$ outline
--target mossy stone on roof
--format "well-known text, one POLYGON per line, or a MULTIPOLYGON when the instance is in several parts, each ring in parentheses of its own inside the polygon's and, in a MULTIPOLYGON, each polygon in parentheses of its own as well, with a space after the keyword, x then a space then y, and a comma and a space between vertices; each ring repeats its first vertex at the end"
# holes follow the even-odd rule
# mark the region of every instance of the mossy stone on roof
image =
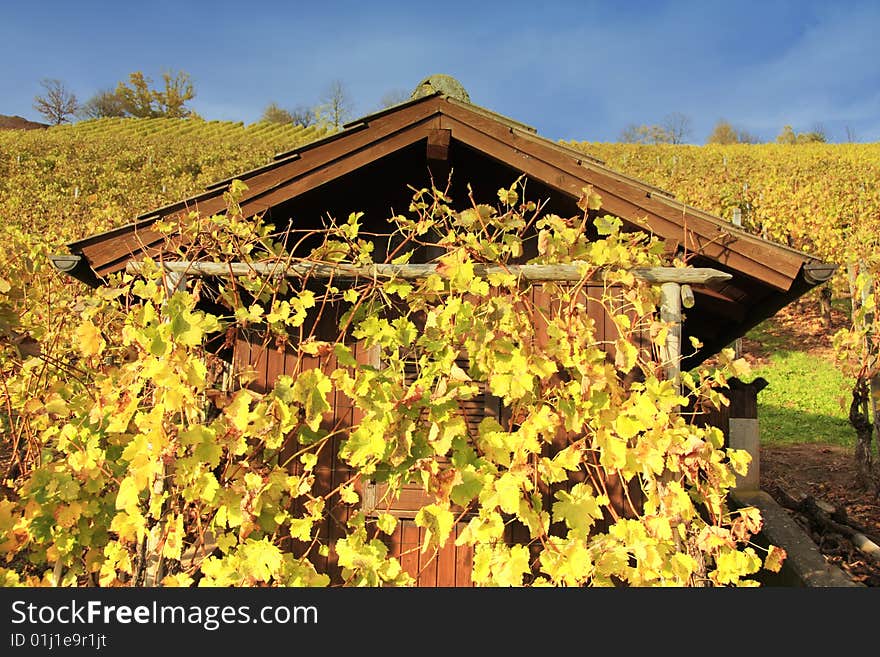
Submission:
POLYGON ((425 78, 417 85, 411 96, 412 100, 438 93, 469 103, 471 102, 469 95, 463 86, 458 80, 451 76, 443 74, 436 74, 425 78))

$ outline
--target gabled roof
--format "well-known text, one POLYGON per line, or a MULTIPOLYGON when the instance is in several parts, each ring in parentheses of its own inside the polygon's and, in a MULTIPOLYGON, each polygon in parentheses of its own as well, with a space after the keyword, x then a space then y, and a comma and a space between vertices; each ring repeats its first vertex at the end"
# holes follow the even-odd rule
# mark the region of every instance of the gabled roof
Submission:
MULTIPOLYGON (((706 346, 686 361, 685 365, 697 363, 833 274, 836 267, 792 248, 757 237, 722 219, 679 202, 670 193, 605 167, 599 160, 537 135, 533 128, 480 107, 440 93, 417 98, 346 124, 340 132, 276 156, 272 163, 235 176, 249 187, 240 202, 244 216, 256 215, 341 180, 347 180, 407 149, 421 148, 423 165, 448 158, 453 169, 467 158, 480 160, 479 172, 494 167, 510 173, 508 184, 520 173, 563 199, 577 200, 585 186, 591 185, 602 198, 602 211, 619 217, 632 227, 647 228, 666 241, 669 249, 691 254, 693 265, 715 267, 734 275, 728 283, 712 288, 696 288, 697 302, 685 322, 685 333, 699 336, 706 346)), ((225 210, 223 193, 231 179, 212 184, 205 192, 139 216, 130 224, 68 244, 71 255, 58 260, 58 267, 93 284, 124 267, 130 259, 156 254, 165 237, 152 227, 156 220, 195 210, 209 215, 225 210)), ((393 184, 404 187, 411 181, 397 178, 393 184)))

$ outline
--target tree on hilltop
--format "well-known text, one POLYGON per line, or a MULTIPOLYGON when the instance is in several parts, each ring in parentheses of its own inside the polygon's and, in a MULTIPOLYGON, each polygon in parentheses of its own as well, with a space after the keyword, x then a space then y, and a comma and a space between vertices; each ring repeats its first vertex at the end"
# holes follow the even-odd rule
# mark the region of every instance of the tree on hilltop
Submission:
POLYGON ((691 133, 691 119, 686 115, 679 112, 673 112, 665 117, 661 124, 643 125, 630 124, 621 132, 620 141, 624 143, 647 144, 683 144, 691 133))
POLYGON ((260 120, 265 121, 284 124, 292 124, 307 127, 317 122, 318 108, 309 108, 303 105, 298 105, 291 110, 280 107, 276 102, 271 102, 264 110, 260 120))
POLYGON ((188 73, 181 71, 174 75, 169 72, 163 73, 164 91, 154 91, 157 105, 162 115, 168 118, 185 118, 195 115, 189 108, 185 107, 185 103, 195 97, 194 85, 188 73))
POLYGON ((690 117, 680 112, 672 112, 664 118, 661 127, 669 137, 669 143, 676 144, 683 144, 691 134, 692 128, 690 117))
POLYGON ((298 105, 290 111, 293 123, 305 127, 307 127, 317 123, 318 117, 318 108, 310 108, 303 105, 298 105))
POLYGON ((746 144, 756 144, 760 143, 760 139, 755 135, 743 129, 738 129, 737 134, 739 143, 746 144))
POLYGON ((797 137, 791 125, 785 125, 780 133, 776 138, 776 142, 780 144, 797 144, 797 137))
POLYGON ((785 125, 780 133, 776 138, 776 142, 780 144, 787 144, 791 145, 809 143, 824 143, 827 141, 824 129, 821 125, 816 125, 811 132, 796 133, 790 125, 785 125))
POLYGON ((707 144, 717 144, 726 145, 740 143, 740 137, 738 131, 734 128, 730 122, 724 119, 720 119, 715 126, 707 139, 707 144))
POLYGON ((120 99, 113 90, 107 89, 98 92, 79 108, 78 113, 82 118, 90 119, 110 117, 124 117, 126 114, 120 99))
POLYGON ((57 79, 43 79, 40 83, 44 90, 44 94, 35 95, 33 108, 48 119, 52 125, 59 125, 65 122, 69 122, 69 118, 75 114, 78 108, 78 102, 75 94, 68 89, 64 83, 57 79))
POLYGON ((166 71, 162 76, 164 88, 160 89, 151 88, 152 80, 139 71, 130 74, 128 82, 119 82, 114 93, 120 104, 125 116, 140 118, 186 118, 195 116, 193 112, 185 103, 195 97, 195 89, 189 74, 182 71, 175 74, 166 71))
POLYGON ((353 103, 342 81, 338 80, 333 80, 325 91, 320 100, 320 113, 323 119, 331 126, 335 129, 339 129, 350 119, 353 109, 353 103))
POLYGON ((275 102, 271 102, 264 110, 260 120, 267 122, 283 124, 293 123, 293 117, 291 112, 280 107, 275 102))
POLYGON ((622 132, 619 139, 622 143, 641 144, 667 144, 672 142, 670 137, 663 128, 657 125, 644 125, 629 124, 622 132))

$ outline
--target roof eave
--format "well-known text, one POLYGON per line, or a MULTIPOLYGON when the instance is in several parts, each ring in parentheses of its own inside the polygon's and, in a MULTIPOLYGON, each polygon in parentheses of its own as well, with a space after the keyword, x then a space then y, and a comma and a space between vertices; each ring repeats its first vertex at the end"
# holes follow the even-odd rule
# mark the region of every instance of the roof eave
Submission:
POLYGON ((743 337, 751 330, 789 304, 815 288, 830 280, 837 268, 836 265, 825 263, 806 263, 788 291, 769 295, 765 300, 749 306, 745 319, 741 322, 727 324, 728 328, 709 340, 705 341, 697 352, 682 358, 682 369, 692 369, 730 345, 737 339, 743 337))
POLYGON ((74 278, 93 288, 98 287, 102 282, 91 268, 86 260, 82 255, 72 254, 59 254, 50 256, 50 261, 53 267, 58 271, 74 278))

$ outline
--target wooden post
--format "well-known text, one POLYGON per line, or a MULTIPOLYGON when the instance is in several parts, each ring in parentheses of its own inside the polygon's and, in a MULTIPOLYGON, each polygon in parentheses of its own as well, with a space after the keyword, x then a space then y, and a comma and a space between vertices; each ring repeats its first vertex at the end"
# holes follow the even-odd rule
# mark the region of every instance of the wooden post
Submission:
MULTIPOLYGON (((660 350, 667 379, 673 382, 677 393, 681 393, 680 367, 681 351, 682 290, 679 282, 670 281, 661 284, 661 295, 660 318, 670 326, 664 347, 660 350)), ((690 555, 697 562, 697 566, 690 579, 693 586, 705 586, 706 576, 706 567, 700 552, 694 544, 693 539, 684 539, 676 533, 674 539, 677 550, 690 555)), ((667 468, 658 478, 657 483, 660 500, 666 499, 665 490, 673 481, 681 482, 682 472, 675 473, 667 468)), ((660 504, 665 507, 665 501, 660 504)))
MULTIPOLYGON (((160 585, 165 573, 164 562, 159 551, 159 541, 162 531, 162 513, 159 520, 151 527, 146 539, 144 575, 144 587, 155 587, 160 585)), ((185 290, 187 283, 186 275, 180 272, 172 271, 167 271, 164 278, 166 298, 170 298, 176 291, 185 290)), ((150 493, 150 499, 162 497, 164 491, 164 479, 166 475, 165 466, 163 462, 153 483, 150 493)))
POLYGON ((165 271, 165 277, 166 297, 169 298, 177 291, 185 290, 187 282, 185 273, 172 270, 165 271))
POLYGON ((760 435, 757 408, 757 394, 767 386, 767 381, 760 376, 747 385, 736 379, 730 381, 730 388, 727 394, 730 401, 729 411, 727 444, 730 448, 747 451, 752 459, 745 476, 736 475, 735 491, 758 490, 760 486, 760 435))
POLYGON ((661 285, 661 300, 660 315, 661 321, 671 324, 667 337, 665 347, 661 352, 667 379, 673 381, 676 389, 680 389, 681 332, 681 318, 682 300, 680 284, 675 282, 668 282, 661 285))

